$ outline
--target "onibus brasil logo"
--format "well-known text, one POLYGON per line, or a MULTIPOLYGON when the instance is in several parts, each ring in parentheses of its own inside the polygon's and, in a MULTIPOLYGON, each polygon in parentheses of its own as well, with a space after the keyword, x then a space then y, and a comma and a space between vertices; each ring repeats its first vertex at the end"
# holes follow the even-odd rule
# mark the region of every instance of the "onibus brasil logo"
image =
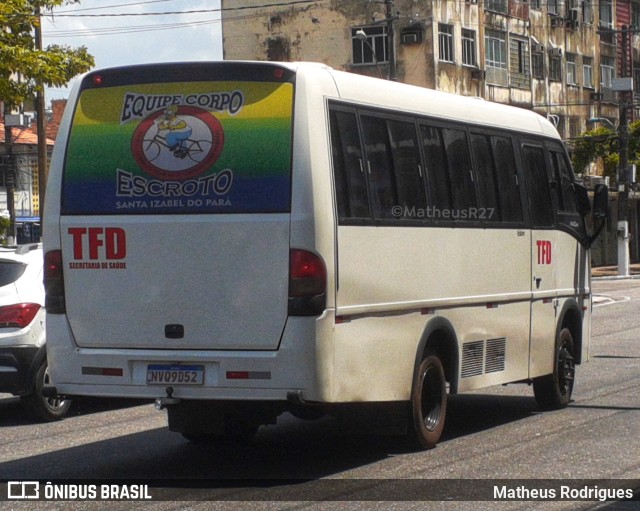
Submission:
POLYGON ((226 112, 232 115, 238 113, 242 107, 244 100, 242 93, 238 91, 231 92, 187 95, 146 95, 129 93, 125 95, 121 117, 121 125, 132 120, 142 119, 131 138, 131 149, 134 159, 141 169, 154 178, 162 180, 184 181, 198 176, 209 170, 218 159, 224 146, 224 132, 221 124, 211 111, 226 112))

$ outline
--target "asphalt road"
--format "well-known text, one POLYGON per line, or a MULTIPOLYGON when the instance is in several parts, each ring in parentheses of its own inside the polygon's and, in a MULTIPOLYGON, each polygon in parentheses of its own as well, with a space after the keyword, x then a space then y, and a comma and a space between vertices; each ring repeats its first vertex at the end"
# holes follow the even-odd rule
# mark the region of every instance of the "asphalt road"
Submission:
POLYGON ((528 385, 500 387, 450 398, 445 436, 436 449, 427 452, 413 450, 396 437, 380 436, 365 425, 359 430, 346 432, 338 421, 329 419, 305 423, 285 414, 275 426, 263 427, 250 445, 217 447, 195 446, 166 429, 166 415, 147 403, 105 400, 77 402, 66 420, 49 424, 36 424, 22 411, 18 399, 0 395, 0 480, 116 480, 123 483, 145 479, 171 481, 179 498, 223 500, 219 502, 76 502, 67 505, 60 502, 0 502, 0 509, 240 509, 517 509, 640 509, 640 502, 600 504, 586 501, 439 502, 413 502, 409 499, 420 496, 409 480, 441 479, 459 481, 463 493, 473 487, 472 479, 507 480, 533 479, 546 486, 584 479, 630 479, 632 488, 640 486, 640 280, 595 281, 596 295, 590 361, 579 367, 573 402, 563 411, 539 412, 528 385), (320 480, 318 488, 338 501, 329 502, 295 502, 296 492, 309 499, 308 486, 274 483, 264 488, 254 488, 256 479, 320 480), (222 489, 191 488, 194 479, 208 481, 224 478, 255 481, 222 489), (374 487, 380 490, 383 502, 363 502, 374 487), (264 502, 278 492, 286 501, 264 502), (392 503, 386 499, 404 494, 404 498, 392 503))

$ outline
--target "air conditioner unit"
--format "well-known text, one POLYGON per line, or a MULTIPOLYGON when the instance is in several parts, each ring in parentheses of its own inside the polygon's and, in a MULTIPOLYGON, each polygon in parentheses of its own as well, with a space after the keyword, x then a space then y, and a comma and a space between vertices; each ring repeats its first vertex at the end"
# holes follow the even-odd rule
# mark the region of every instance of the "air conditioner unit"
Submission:
POLYGON ((550 14, 552 13, 549 14, 550 18, 550 24, 551 28, 555 28, 562 27, 564 24, 564 18, 556 14, 550 14))
POLYGON ((424 30, 420 27, 403 29, 401 33, 401 44, 405 45, 421 43, 423 40, 423 36, 424 30))
POLYGON ((486 76, 486 71, 481 69, 475 69, 471 71, 471 78, 474 80, 485 80, 486 76))
POLYGON ((549 53, 551 57, 561 57, 562 55, 562 49, 560 48, 553 48, 549 50, 549 53))
POLYGON ((566 23, 566 27, 571 30, 576 30, 578 29, 580 24, 579 21, 569 20, 566 23))
POLYGON ((579 27, 579 13, 578 9, 569 9, 567 13, 566 22, 566 27, 570 29, 575 30, 579 27))
POLYGON ((31 117, 27 115, 23 114, 7 114, 4 119, 5 125, 9 127, 29 127, 31 124, 31 117))
POLYGON ((544 46, 541 44, 536 43, 532 43, 531 47, 531 51, 535 53, 542 53, 544 50, 544 46))

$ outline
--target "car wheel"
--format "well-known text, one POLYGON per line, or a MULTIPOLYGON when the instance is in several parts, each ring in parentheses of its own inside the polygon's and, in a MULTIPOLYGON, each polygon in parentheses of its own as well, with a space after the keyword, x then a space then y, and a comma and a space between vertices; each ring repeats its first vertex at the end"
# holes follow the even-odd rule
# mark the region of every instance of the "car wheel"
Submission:
POLYGON ((570 402, 575 378, 574 344, 572 335, 569 329, 565 328, 561 330, 555 345, 554 366, 554 370, 552 374, 534 379, 533 382, 534 396, 538 404, 542 409, 549 410, 563 408, 570 402))
POLYGON ((435 355, 428 355, 422 362, 416 374, 411 402, 410 412, 411 424, 408 431, 408 435, 412 442, 425 449, 434 448, 440 438, 444 428, 447 404, 447 394, 445 372, 440 358, 435 355))
POLYGON ((49 422, 59 420, 65 417, 68 412, 71 405, 71 401, 67 399, 63 399, 59 397, 50 398, 43 396, 42 391, 45 385, 49 385, 50 381, 48 366, 46 358, 36 372, 31 393, 24 396, 22 396, 22 400, 29 412, 38 419, 49 422))

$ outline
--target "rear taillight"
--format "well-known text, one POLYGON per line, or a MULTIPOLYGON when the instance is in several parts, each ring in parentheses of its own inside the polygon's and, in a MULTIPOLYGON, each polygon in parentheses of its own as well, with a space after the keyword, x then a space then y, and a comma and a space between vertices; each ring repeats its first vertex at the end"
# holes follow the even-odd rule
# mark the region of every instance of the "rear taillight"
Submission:
POLYGON ((300 316, 315 316, 321 314, 326 306, 326 268, 321 257, 309 251, 298 249, 290 249, 289 283, 289 304, 288 309, 289 315, 300 316))
POLYGON ((45 254, 44 268, 45 300, 45 307, 48 313, 55 314, 64 314, 66 311, 66 307, 64 294, 63 271, 62 254, 60 250, 53 250, 45 254))
POLYGON ((24 328, 32 322, 41 307, 39 304, 31 303, 23 303, 0 307, 0 328, 10 327, 17 328, 24 328))

